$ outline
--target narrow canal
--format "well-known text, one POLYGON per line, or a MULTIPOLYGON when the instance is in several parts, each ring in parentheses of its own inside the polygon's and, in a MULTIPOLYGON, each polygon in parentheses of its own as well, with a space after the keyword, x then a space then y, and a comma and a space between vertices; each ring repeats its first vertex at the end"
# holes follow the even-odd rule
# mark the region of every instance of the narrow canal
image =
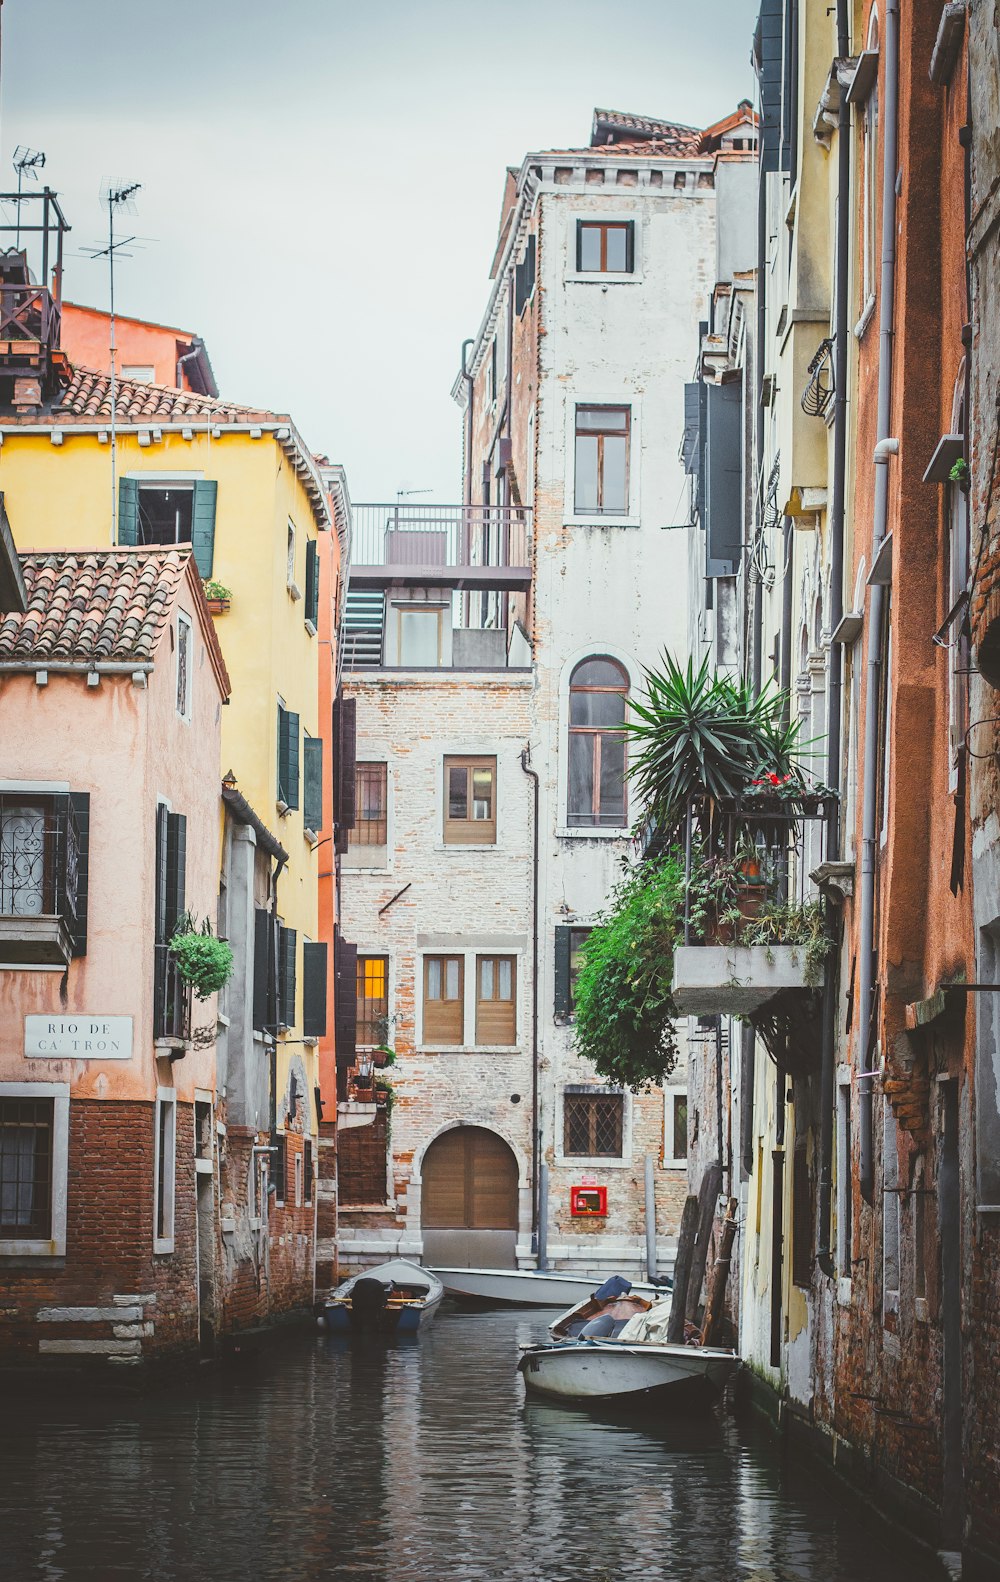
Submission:
POLYGON ((22 1582, 92 1579, 96 1582, 231 1582, 366 1578, 397 1582, 599 1582, 638 1577, 666 1582, 924 1582, 922 1567, 863 1520, 834 1484, 781 1460, 766 1432, 725 1419, 619 1426, 525 1399, 515 1364, 517 1343, 544 1337, 545 1317, 516 1314, 465 1315, 445 1310, 420 1342, 385 1347, 298 1336, 238 1373, 147 1398, 8 1403, 0 1446, 0 1575, 22 1582))

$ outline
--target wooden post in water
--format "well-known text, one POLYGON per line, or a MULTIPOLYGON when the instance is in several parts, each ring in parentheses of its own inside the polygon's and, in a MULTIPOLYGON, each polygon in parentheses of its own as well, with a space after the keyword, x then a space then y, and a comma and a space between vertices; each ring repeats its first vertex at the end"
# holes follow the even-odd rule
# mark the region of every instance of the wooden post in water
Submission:
POLYGON ((698 1218, 698 1197, 692 1194, 686 1198, 680 1224, 674 1270, 672 1304, 667 1333, 668 1344, 683 1344, 686 1298, 698 1218))
POLYGON ((721 1184, 721 1162, 717 1161, 706 1168, 699 1193, 698 1206, 698 1222, 691 1268, 684 1308, 684 1317, 695 1324, 704 1280, 710 1242, 715 1218, 716 1206, 721 1184))
POLYGON ((723 1221, 718 1251, 711 1277, 703 1324, 703 1344, 707 1346, 716 1344, 716 1335, 722 1319, 731 1262, 731 1258, 737 1227, 737 1198, 731 1197, 728 1202, 726 1215, 723 1221))

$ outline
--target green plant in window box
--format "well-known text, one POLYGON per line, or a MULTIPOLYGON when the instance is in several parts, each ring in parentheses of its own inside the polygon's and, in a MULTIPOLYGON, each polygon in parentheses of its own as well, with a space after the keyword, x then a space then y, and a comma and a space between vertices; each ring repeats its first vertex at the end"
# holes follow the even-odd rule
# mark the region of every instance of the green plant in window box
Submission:
POLYGON ((206 599, 210 607, 215 611, 229 610, 232 595, 230 589, 217 579, 210 578, 203 581, 203 588, 206 599))
POLYGON ((963 458, 959 458, 952 466, 949 472, 949 480, 965 491, 969 489, 971 478, 969 463, 963 458))
POLYGON ((191 984, 198 1000, 205 1000, 222 988, 230 978, 234 963, 233 953, 228 943, 214 936, 209 919, 204 919, 200 930, 196 930, 190 914, 184 915, 168 945, 182 979, 191 984))

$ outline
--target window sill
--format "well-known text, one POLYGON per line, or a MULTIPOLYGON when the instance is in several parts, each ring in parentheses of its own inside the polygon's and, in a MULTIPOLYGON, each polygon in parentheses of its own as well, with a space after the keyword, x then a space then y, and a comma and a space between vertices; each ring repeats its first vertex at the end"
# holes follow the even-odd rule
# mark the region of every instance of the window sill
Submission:
POLYGON ((521 1045, 498 1046, 494 1045, 438 1045, 419 1043, 414 1052, 418 1054, 495 1055, 515 1055, 525 1053, 521 1045))
POLYGON ((579 527, 610 528, 641 528, 641 521, 637 516, 626 514, 573 513, 564 516, 563 525, 568 528, 579 527))
POLYGON ((624 272, 578 271, 567 273, 564 277, 565 283, 576 283, 596 285, 624 285, 641 284, 643 280, 642 272, 636 271, 624 272))
POLYGON ((557 838, 566 839, 625 840, 629 838, 629 830, 625 827, 606 828, 596 827, 563 827, 557 827, 557 838))
POLYGON ((929 1304, 926 1298, 916 1297, 914 1304, 914 1315, 915 1321, 925 1324, 930 1323, 930 1317, 929 1304))
POLYGON ((0 1240, 0 1258, 57 1258, 64 1257, 66 1252, 66 1240, 0 1240))
POLYGON ((660 1163, 662 1169, 677 1170, 686 1170, 688 1161, 686 1159, 663 1159, 660 1163))
POLYGON ((860 341, 863 337, 874 315, 876 299, 873 294, 867 299, 859 319, 853 330, 854 337, 860 341))
POLYGON ((347 874, 384 877, 392 872, 388 864, 382 867, 363 867, 342 863, 342 872, 347 874))
POLYGON ((169 1255, 174 1253, 175 1247, 174 1238, 154 1238, 153 1249, 154 1255, 169 1255))
POLYGON ((186 1052, 189 1046, 187 1041, 181 1038, 171 1037, 159 1037, 154 1039, 154 1048, 169 1051, 175 1051, 186 1052))
POLYGON ((554 1161, 555 1167, 577 1170, 624 1169, 631 1168, 632 1162, 630 1158, 600 1156, 596 1157, 576 1156, 565 1156, 557 1153, 554 1161))
POLYGON ((483 851, 499 849, 497 841, 491 842, 442 842, 433 848, 436 853, 461 853, 465 851, 483 851))

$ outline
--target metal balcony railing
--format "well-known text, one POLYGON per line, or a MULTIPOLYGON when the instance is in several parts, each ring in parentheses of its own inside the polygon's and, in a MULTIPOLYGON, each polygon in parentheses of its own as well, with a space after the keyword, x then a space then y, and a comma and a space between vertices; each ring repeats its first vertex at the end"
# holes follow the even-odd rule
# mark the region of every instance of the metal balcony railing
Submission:
POLYGON ((154 1037, 186 1041, 190 1039, 192 998, 192 986, 181 977, 176 960, 167 943, 157 943, 154 948, 154 1037))
POLYGON ((392 581, 431 584, 456 588, 518 588, 530 582, 529 559, 530 510, 520 507, 439 505, 362 504, 353 506, 351 585, 381 587, 392 581))

